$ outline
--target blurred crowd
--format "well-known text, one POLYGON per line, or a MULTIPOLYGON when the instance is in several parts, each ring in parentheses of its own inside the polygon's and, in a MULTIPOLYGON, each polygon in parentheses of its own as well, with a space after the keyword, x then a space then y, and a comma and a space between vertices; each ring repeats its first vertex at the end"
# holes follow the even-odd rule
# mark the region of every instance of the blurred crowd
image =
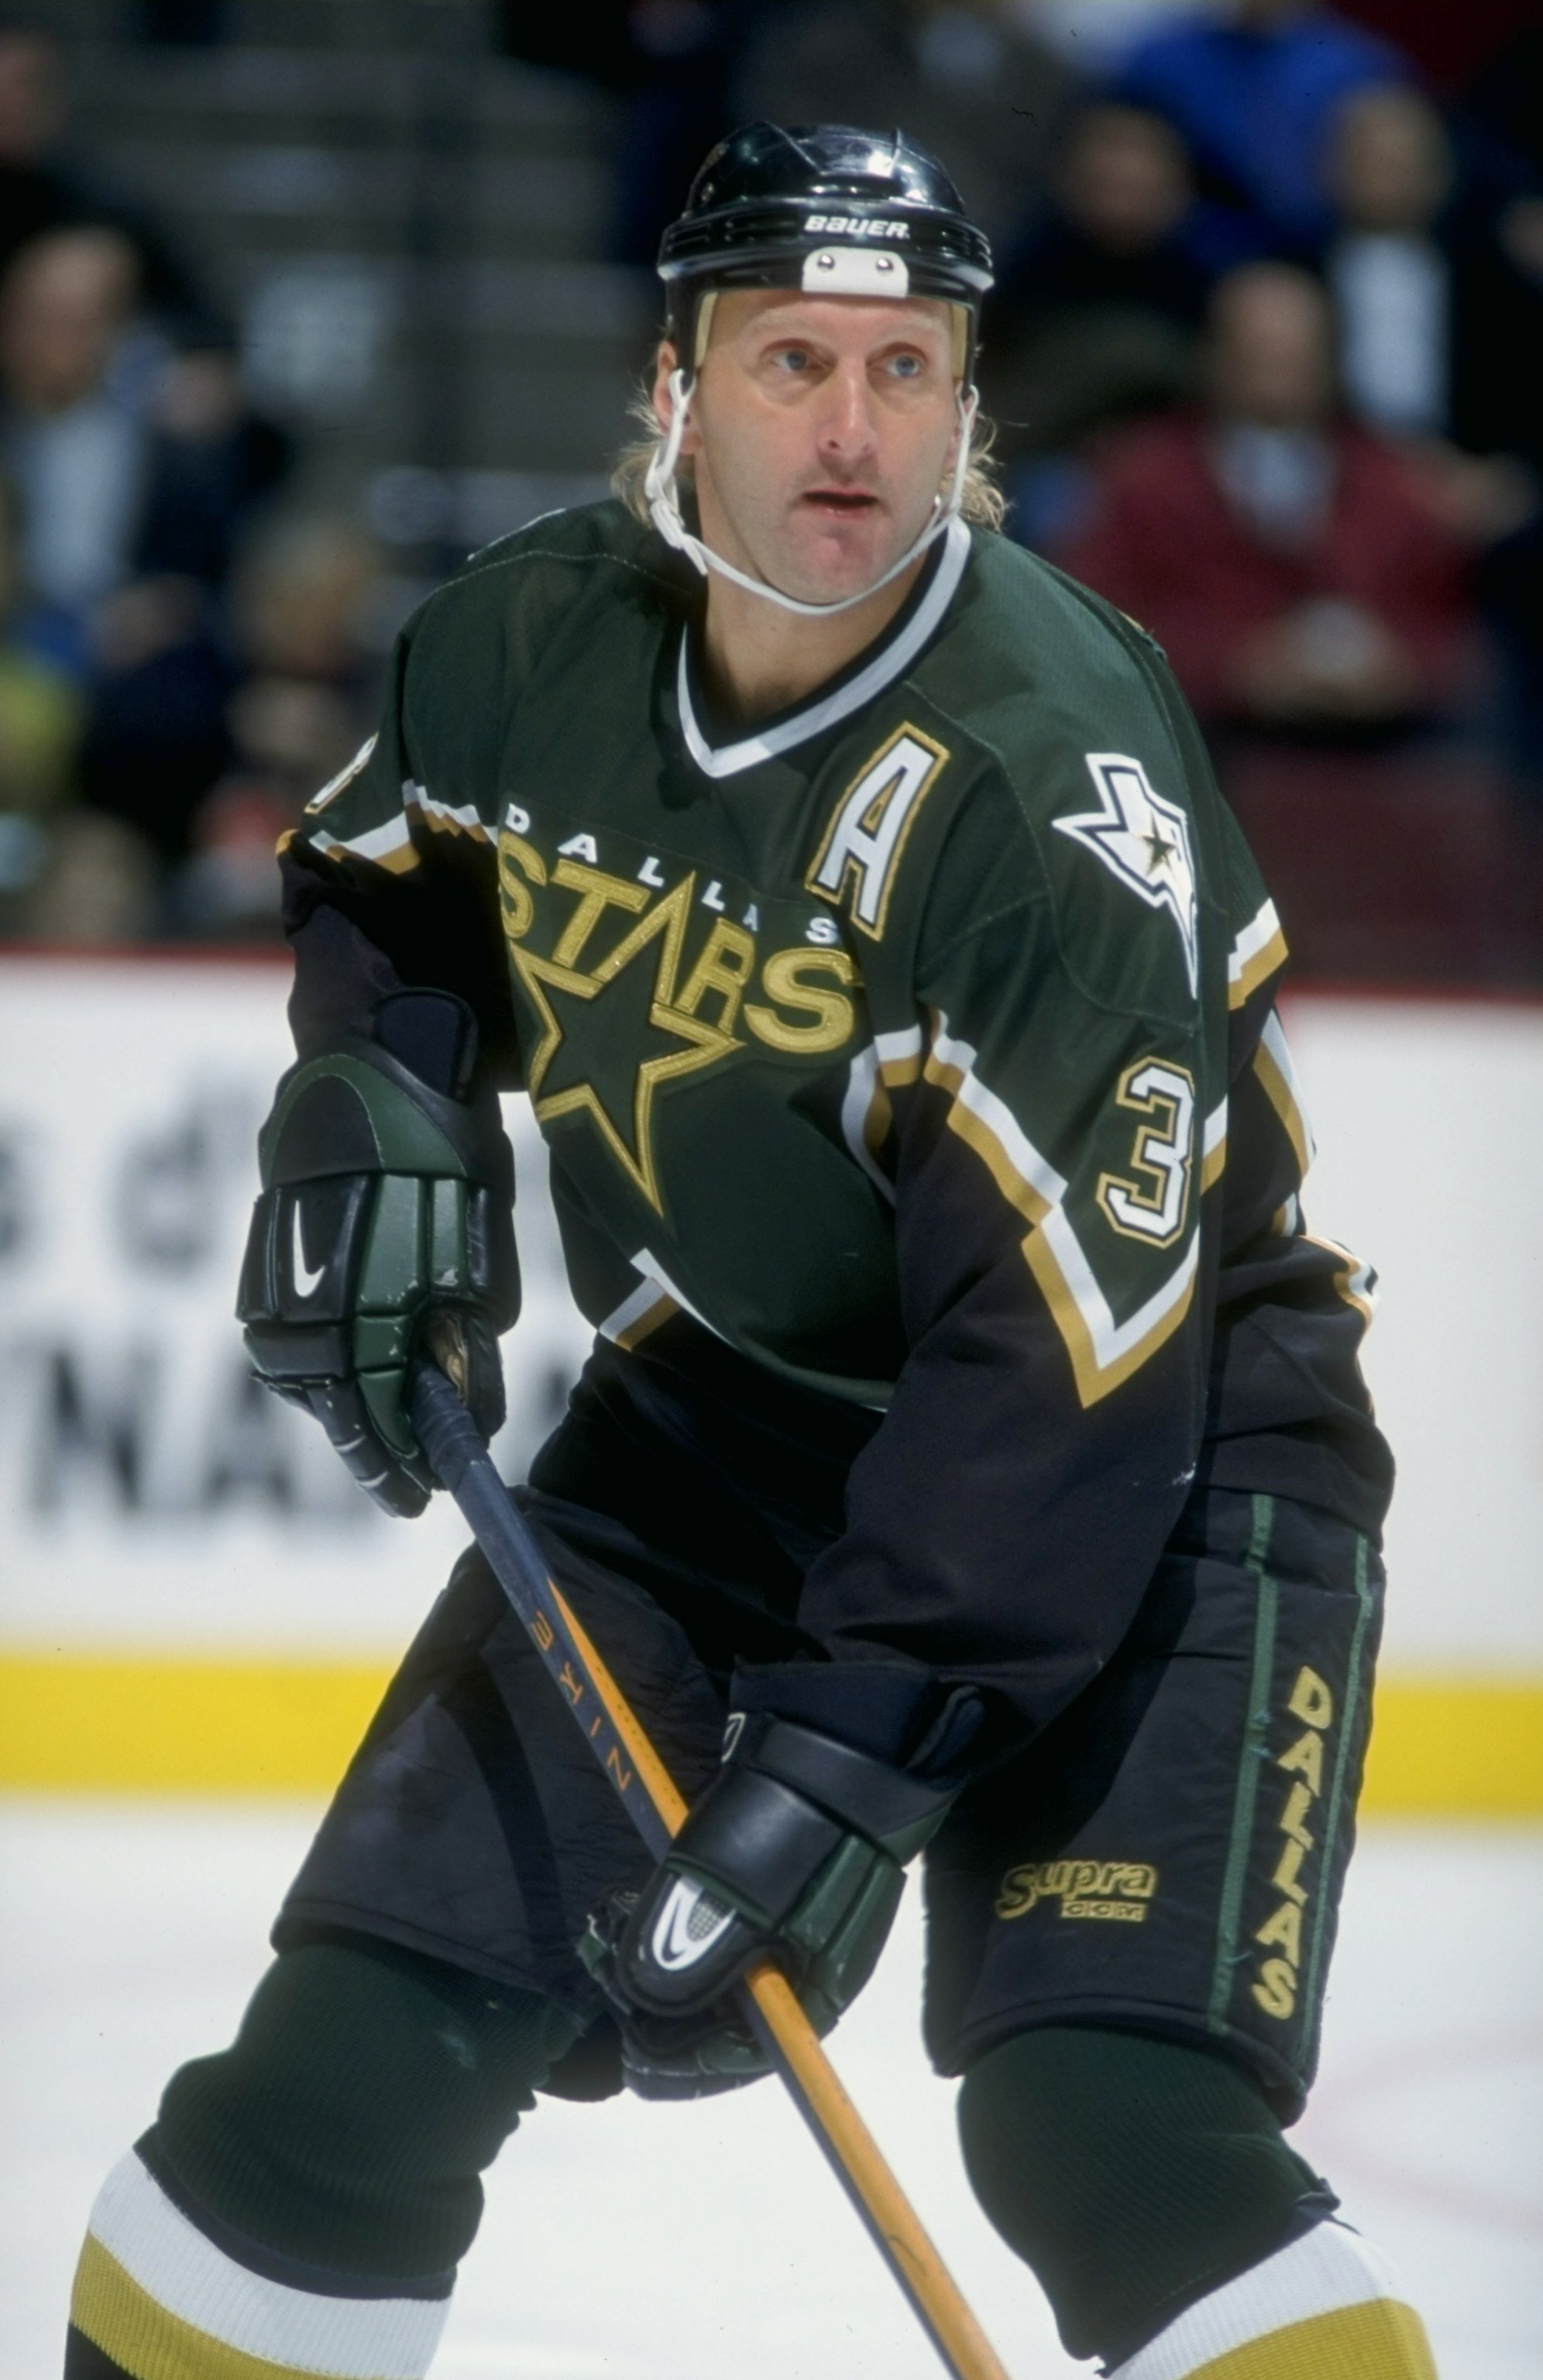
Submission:
POLYGON ((133 200, 78 168, 64 141, 63 58, 44 30, 0 27, 0 934, 88 944, 163 936, 212 940, 276 933, 274 843, 304 800, 355 751, 375 710, 377 663, 359 630, 381 564, 371 540, 349 521, 286 515, 281 498, 294 460, 292 438, 243 395, 232 330, 208 304, 194 274, 133 200))
MULTIPOLYGON (((1310 968, 1540 979, 1543 950, 1543 36, 1525 9, 1434 10, 1244 0, 1171 9, 1120 0, 608 0, 568 13, 507 0, 492 17, 504 55, 606 85, 617 109, 611 259, 645 267, 705 148, 747 116, 896 124, 943 157, 995 244, 1000 276, 984 331, 982 382, 1016 537, 1129 611, 1167 650, 1310 968)), ((0 932, 73 937, 270 933, 273 837, 367 730, 379 665, 359 628, 381 561, 351 521, 297 517, 284 496, 292 442, 245 396, 229 333, 152 223, 76 167, 65 132, 57 54, 45 36, 0 30, 0 932)), ((199 38, 218 38, 218 7, 200 7, 199 38)))

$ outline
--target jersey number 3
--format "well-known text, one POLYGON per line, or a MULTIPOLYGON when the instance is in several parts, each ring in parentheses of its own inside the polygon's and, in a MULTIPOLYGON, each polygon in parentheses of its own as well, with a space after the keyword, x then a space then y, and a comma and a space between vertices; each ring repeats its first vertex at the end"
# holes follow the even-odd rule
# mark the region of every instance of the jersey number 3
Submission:
POLYGON ((1115 1096, 1119 1105, 1144 1119, 1134 1135, 1129 1177, 1104 1172, 1096 1192, 1100 1205, 1114 1231, 1160 1247, 1169 1245, 1184 1232, 1193 1160, 1193 1138, 1196 1099, 1193 1080, 1184 1068, 1148 1058, 1129 1067, 1123 1075, 1115 1096))

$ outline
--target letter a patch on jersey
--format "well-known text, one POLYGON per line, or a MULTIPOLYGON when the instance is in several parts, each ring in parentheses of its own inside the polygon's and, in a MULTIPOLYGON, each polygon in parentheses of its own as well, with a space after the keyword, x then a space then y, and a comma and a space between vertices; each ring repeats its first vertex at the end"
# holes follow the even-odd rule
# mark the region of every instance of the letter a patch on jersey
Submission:
POLYGON ((846 896, 853 922, 875 941, 882 937, 893 886, 905 842, 921 803, 949 757, 948 749, 909 723, 897 731, 841 796, 806 881, 810 891, 837 905, 846 896))
POLYGON ((1053 820, 1056 830, 1082 844, 1150 907, 1168 910, 1179 930, 1192 994, 1197 988, 1197 890, 1188 820, 1183 809, 1154 791, 1139 760, 1118 753, 1091 753, 1085 756, 1101 803, 1098 809, 1053 820))

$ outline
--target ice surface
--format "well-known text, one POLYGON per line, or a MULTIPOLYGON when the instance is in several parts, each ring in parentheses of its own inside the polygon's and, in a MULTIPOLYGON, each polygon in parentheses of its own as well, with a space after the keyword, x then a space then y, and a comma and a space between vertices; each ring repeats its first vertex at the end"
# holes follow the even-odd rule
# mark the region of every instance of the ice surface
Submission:
MULTIPOLYGON (((481 2238, 468 2265, 434 2380, 927 2380, 940 2369, 792 2113, 772 2084, 716 2104, 674 2109, 541 2103, 494 2170, 481 2238)), ((1355 1864, 1332 1988, 1323 2082, 1298 2140, 1335 2181, 1352 2218, 1403 2268, 1433 2328, 1442 2380, 1537 2380, 1543 2368, 1543 1833, 1384 1828, 1367 1840, 1355 1864)), ((0 2366, 8 2380, 56 2380, 69 2277, 86 2213, 102 2175, 152 2114, 161 2082, 175 2064, 226 2040, 263 1960, 266 1922, 316 1815, 300 1805, 16 1800, 0 1804, 0 1896, 10 1931, 0 2065, 0 2366)), ((1016 2380, 1080 2370, 1063 2356, 1037 2288, 973 2207, 954 2145, 952 2089, 927 2072, 916 2031, 919 1944, 913 1893, 880 1975, 836 2039, 841 2070, 1016 2380)))

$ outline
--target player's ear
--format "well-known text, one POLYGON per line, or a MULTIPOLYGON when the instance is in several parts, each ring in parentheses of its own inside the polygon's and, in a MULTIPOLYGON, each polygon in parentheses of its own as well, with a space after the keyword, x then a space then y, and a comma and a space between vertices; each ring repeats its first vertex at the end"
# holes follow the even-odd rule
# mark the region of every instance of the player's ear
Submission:
POLYGON ((956 381, 954 385, 954 431, 945 454, 940 478, 940 487, 946 491, 953 481, 956 468, 961 440, 968 440, 969 425, 965 409, 966 398, 962 384, 956 381))
MULTIPOLYGON (((674 418, 674 405, 670 382, 677 365, 677 352, 672 342, 664 340, 660 343, 656 356, 652 402, 663 436, 668 436, 674 418)), ((679 452, 689 455, 698 450, 699 444, 693 408, 686 420, 679 452)))
POLYGON ((661 341, 656 351, 654 374, 651 395, 655 411, 666 434, 672 420, 674 409, 669 382, 677 362, 676 351, 672 342, 666 339, 661 341))

